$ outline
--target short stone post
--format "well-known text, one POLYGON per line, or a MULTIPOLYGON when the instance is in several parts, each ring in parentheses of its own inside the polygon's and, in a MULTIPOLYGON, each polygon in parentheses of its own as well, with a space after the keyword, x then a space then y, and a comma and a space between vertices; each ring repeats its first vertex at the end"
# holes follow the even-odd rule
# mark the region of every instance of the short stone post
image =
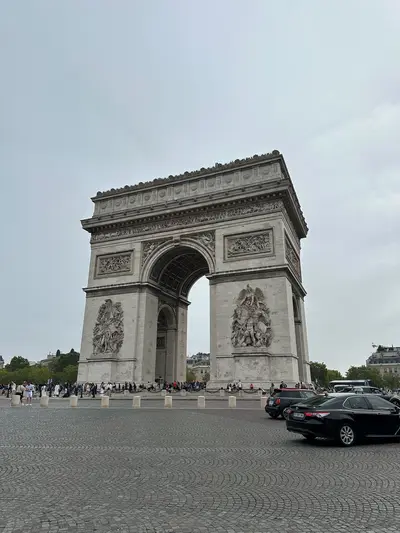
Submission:
POLYGON ((141 407, 141 397, 138 395, 137 395, 133 397, 132 406, 135 410, 136 409, 141 407))
POLYGON ((197 407, 200 408, 205 408, 205 396, 199 396, 197 400, 197 407))
POLYGON ((109 406, 109 402, 110 398, 107 396, 102 396, 101 399, 101 407, 104 408, 108 408, 109 406))
POLYGON ((20 395, 12 394, 11 399, 11 407, 20 407, 21 403, 20 395))
POLYGON ((268 400, 267 396, 261 396, 260 401, 261 409, 265 409, 266 404, 267 402, 267 398, 268 400))
POLYGON ((220 397, 224 397, 225 395, 225 391, 224 389, 220 389, 219 394, 220 392, 220 397))
POLYGON ((172 396, 170 395, 166 395, 164 401, 164 407, 167 408, 172 408, 172 396))
POLYGON ((239 391, 239 396, 240 398, 244 397, 244 392, 241 388, 239 391))
POLYGON ((70 407, 72 408, 76 408, 78 405, 78 397, 74 395, 73 394, 70 398, 70 407))
POLYGON ((180 394, 182 397, 186 397, 187 393, 188 392, 184 389, 182 389, 180 390, 180 394))
POLYGON ((258 396, 262 397, 260 396, 262 396, 262 391, 263 393, 262 389, 259 389, 258 392, 258 396))
POLYGON ((229 396, 228 400, 228 404, 229 408, 236 408, 236 397, 234 396, 229 396))
POLYGON ((166 391, 167 390, 163 389, 161 391, 161 397, 165 397, 166 395, 166 391))
POLYGON ((123 393, 125 397, 126 396, 129 394, 129 391, 125 389, 123 393))
POLYGON ((45 395, 41 395, 43 396, 40 399, 40 407, 47 408, 49 403, 49 396, 45 395))

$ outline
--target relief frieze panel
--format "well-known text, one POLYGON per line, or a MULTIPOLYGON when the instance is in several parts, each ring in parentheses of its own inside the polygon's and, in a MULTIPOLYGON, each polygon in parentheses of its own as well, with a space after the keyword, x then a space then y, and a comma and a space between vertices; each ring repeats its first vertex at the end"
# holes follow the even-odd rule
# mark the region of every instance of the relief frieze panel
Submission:
POLYGON ((136 235, 154 233, 159 231, 168 230, 197 225, 201 224, 217 222, 253 215, 266 214, 272 212, 281 210, 284 206, 283 200, 263 200, 265 201, 251 203, 247 205, 241 205, 214 211, 212 210, 199 213, 187 214, 181 216, 177 215, 170 218, 166 218, 142 224, 136 222, 135 225, 118 228, 97 232, 92 234, 91 242, 93 243, 131 237, 136 235))
POLYGON ((133 250, 126 252, 119 252, 111 254, 98 255, 96 258, 95 277, 107 277, 126 274, 131 274, 133 270, 133 250))
POLYGON ((114 302, 110 299, 106 299, 99 309, 96 323, 93 332, 93 357, 113 357, 117 356, 123 344, 124 335, 123 311, 121 302, 114 302))
POLYGON ((231 260, 260 255, 274 255, 273 228, 265 230, 234 235, 228 235, 224 237, 224 254, 225 260, 231 260))
POLYGON ((301 280, 301 265, 300 258, 289 239, 286 234, 285 237, 285 253, 286 259, 288 263, 292 268, 301 280))

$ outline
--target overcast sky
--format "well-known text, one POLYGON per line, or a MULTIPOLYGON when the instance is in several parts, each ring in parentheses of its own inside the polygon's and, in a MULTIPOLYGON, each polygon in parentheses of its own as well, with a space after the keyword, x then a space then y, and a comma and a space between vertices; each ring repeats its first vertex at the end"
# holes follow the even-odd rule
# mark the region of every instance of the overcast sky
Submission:
MULTIPOLYGON (((311 360, 325 361, 329 367, 344 370, 351 364, 364 364, 373 343, 400 344, 400 147, 400 2, 380 0, 301 0, 291 1, 251 0, 116 0, 37 0, 30 2, 0 2, 0 86, 1 270, 0 353, 7 359, 17 354, 38 361, 50 351, 79 349, 85 299, 81 288, 87 284, 90 236, 81 229, 79 220, 92 215, 91 197, 95 192, 277 149, 284 154, 310 229, 302 254, 311 360)), ((209 351, 208 282, 203 278, 191 291, 189 352, 209 351)))

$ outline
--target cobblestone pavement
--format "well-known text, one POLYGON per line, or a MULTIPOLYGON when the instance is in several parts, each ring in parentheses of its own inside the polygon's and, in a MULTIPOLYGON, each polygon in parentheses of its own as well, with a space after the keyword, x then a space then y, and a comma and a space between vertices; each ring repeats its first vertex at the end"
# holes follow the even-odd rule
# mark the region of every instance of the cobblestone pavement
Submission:
POLYGON ((340 532, 385 533, 400 532, 399 471, 400 443, 369 444, 347 450, 324 443, 310 443, 287 432, 283 421, 270 420, 260 409, 212 409, 199 411, 193 408, 167 410, 154 408, 138 410, 123 408, 38 409, 2 407, 0 413, 0 533, 66 533, 72 531, 90 533, 270 533, 336 533, 340 532))

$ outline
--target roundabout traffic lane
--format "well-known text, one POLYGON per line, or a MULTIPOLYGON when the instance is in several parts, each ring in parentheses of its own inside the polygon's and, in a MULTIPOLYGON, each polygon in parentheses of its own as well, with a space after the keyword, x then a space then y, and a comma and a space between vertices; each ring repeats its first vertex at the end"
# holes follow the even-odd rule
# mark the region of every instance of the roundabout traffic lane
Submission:
POLYGON ((364 445, 350 449, 334 447, 325 443, 308 443, 302 438, 287 432, 284 421, 271 419, 260 409, 213 409, 200 411, 195 409, 53 409, 25 409, 0 409, 0 476, 5 481, 0 488, 0 533, 28 530, 33 533, 46 530, 57 533, 73 528, 79 531, 146 533, 150 532, 203 533, 211 532, 252 533, 276 530, 294 533, 310 532, 310 523, 314 532, 335 533, 350 529, 378 533, 400 531, 400 507, 396 492, 400 479, 396 465, 400 444, 364 445))

